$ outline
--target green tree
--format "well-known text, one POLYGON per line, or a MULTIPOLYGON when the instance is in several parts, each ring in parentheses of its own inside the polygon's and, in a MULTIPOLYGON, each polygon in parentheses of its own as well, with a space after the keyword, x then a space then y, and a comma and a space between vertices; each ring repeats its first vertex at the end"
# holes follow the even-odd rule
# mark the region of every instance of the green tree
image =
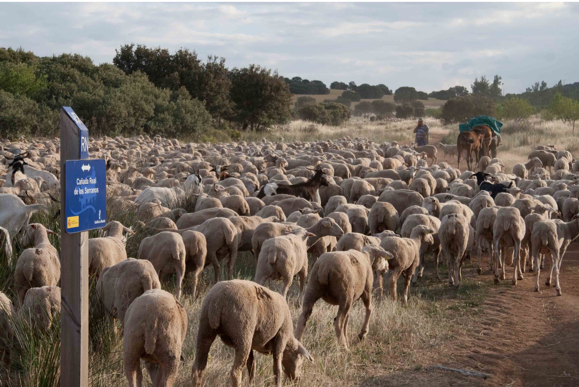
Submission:
POLYGON ((354 110, 354 115, 357 116, 363 116, 372 113, 372 104, 368 101, 362 101, 355 105, 354 110))
POLYGON ((564 96, 557 92, 549 105, 548 109, 552 114, 556 118, 561 120, 566 123, 572 124, 573 130, 573 134, 575 129, 575 123, 579 118, 579 101, 575 100, 564 96))
POLYGON ((503 119, 512 119, 519 122, 530 117, 534 113, 534 109, 527 100, 515 97, 513 97, 505 100, 497 106, 497 117, 503 119))
POLYGON ((357 92, 363 100, 364 99, 379 99, 383 97, 384 93, 384 92, 381 87, 373 86, 372 86, 368 84, 363 84, 357 87, 357 92))
POLYGON ((493 82, 490 86, 490 97, 497 99, 501 97, 502 97, 502 87, 503 83, 502 81, 502 77, 495 75, 493 81, 493 82))
POLYGON ((307 96, 301 96, 297 98, 296 105, 296 109, 301 109, 301 108, 311 104, 315 104, 316 102, 315 98, 307 96))
POLYGON ((408 103, 418 99, 418 93, 415 88, 411 87, 400 87, 395 91, 394 95, 394 99, 396 102, 403 103, 408 103))
POLYGON ((351 118, 351 113, 350 109, 342 104, 338 103, 328 103, 324 105, 325 109, 328 113, 330 118, 330 124, 334 126, 340 126, 351 118))
POLYGON ((35 68, 24 63, 0 62, 0 89, 10 93, 23 95, 29 97, 34 97, 38 92, 46 87, 46 82, 43 76, 37 76, 35 68))
POLYGON ((342 93, 341 97, 345 99, 349 100, 353 102, 357 102, 361 100, 361 96, 357 92, 349 90, 347 90, 342 93))
POLYGON ((490 83, 486 77, 487 76, 482 76, 480 80, 476 77, 474 82, 471 86, 472 94, 475 96, 490 96, 490 83))
POLYGON ((379 118, 383 118, 387 116, 392 114, 395 110, 395 105, 391 103, 387 102, 383 100, 376 100, 371 102, 372 110, 372 112, 378 116, 379 118))
POLYGON ((418 91, 417 94, 417 98, 421 100, 428 100, 428 94, 425 92, 418 91))
POLYGON ((341 104, 347 107, 350 107, 352 103, 352 101, 341 96, 340 96, 335 100, 325 100, 324 103, 333 103, 333 102, 341 104))
POLYGON ((455 86, 445 90, 436 91, 429 94, 429 97, 438 99, 443 100, 448 100, 453 98, 465 96, 469 95, 468 89, 462 86, 455 86))
POLYGON ((357 86, 355 82, 354 81, 350 81, 348 85, 348 89, 354 91, 358 90, 357 89, 357 86))
POLYGON ((379 88, 383 91, 384 95, 391 95, 393 94, 391 90, 385 85, 383 84, 379 84, 375 86, 379 88))
POLYGON ((234 68, 231 72, 231 98, 235 105, 234 112, 234 119, 241 125, 242 129, 260 130, 269 125, 287 122, 291 116, 291 93, 285 80, 276 73, 256 65, 250 65, 249 67, 240 69, 234 68))
POLYGON ((443 106, 441 116, 443 121, 447 124, 454 123, 467 122, 470 118, 482 115, 495 116, 495 103, 491 98, 480 96, 465 96, 448 100, 443 106))
POLYGON ((308 121, 314 122, 326 125, 330 124, 331 118, 329 112, 323 104, 316 103, 308 105, 302 108, 298 112, 298 117, 303 120, 308 121))
POLYGON ((421 116, 425 115, 425 105, 420 101, 414 101, 409 104, 413 107, 415 116, 421 116))
POLYGON ((343 82, 341 82, 335 81, 331 83, 330 88, 331 89, 344 90, 348 90, 348 85, 343 82))
POLYGON ((414 116, 414 108, 409 104, 402 104, 404 105, 400 105, 396 106, 396 117, 399 118, 409 118, 413 116, 414 116))

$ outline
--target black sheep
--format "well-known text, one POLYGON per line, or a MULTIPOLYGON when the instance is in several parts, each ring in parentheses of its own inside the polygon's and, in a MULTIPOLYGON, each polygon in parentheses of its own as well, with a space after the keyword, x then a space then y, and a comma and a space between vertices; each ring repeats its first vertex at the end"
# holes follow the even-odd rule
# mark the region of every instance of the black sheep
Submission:
MULTIPOLYGON (((490 174, 482 172, 478 172, 474 175, 477 179, 477 184, 479 185, 479 189, 490 192, 493 199, 501 192, 507 192, 507 187, 503 184, 499 183, 497 184, 493 184, 485 180, 488 177, 492 177, 490 174)), ((508 188, 512 187, 513 182, 511 181, 508 188)))

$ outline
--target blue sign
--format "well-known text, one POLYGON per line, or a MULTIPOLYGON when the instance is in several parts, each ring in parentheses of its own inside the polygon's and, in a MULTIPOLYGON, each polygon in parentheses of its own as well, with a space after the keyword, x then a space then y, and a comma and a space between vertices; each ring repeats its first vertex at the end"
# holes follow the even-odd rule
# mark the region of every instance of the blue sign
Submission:
POLYGON ((104 160, 100 159, 94 159, 92 160, 72 160, 66 161, 65 177, 66 181, 66 233, 74 233, 94 229, 103 228, 106 224, 106 165, 104 160))
POLYGON ((80 159, 88 159, 89 137, 88 129, 76 114, 71 107, 64 106, 62 107, 67 114, 75 124, 78 128, 80 132, 80 159))

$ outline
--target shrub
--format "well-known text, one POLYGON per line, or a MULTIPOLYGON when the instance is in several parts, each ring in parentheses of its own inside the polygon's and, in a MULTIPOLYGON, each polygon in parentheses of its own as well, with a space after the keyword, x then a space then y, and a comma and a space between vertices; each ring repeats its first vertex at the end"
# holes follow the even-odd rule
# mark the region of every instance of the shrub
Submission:
POLYGON ((495 106, 494 102, 491 98, 479 96, 466 96, 462 97, 456 98, 447 101, 442 108, 442 119, 445 124, 460 122, 467 122, 470 118, 482 115, 494 116, 495 110, 495 106))
POLYGON ((496 111, 497 118, 502 119, 512 119, 516 121, 520 121, 528 118, 535 112, 534 108, 530 105, 528 101, 517 97, 507 99, 496 106, 496 111))
POLYGON ((315 104, 316 102, 315 98, 307 96, 300 96, 302 97, 298 97, 296 103, 296 109, 299 109, 306 106, 307 105, 311 104, 315 104))
POLYGON ((348 86, 346 83, 342 82, 335 81, 331 83, 330 88, 331 89, 344 90, 348 90, 348 86))
POLYGON ((383 100, 376 100, 371 102, 372 108, 372 112, 377 115, 377 116, 382 117, 389 115, 395 111, 395 105, 391 103, 387 102, 383 100))
POLYGON ((409 118, 413 116, 414 116, 414 109, 411 105, 407 104, 402 104, 404 105, 400 105, 396 106, 396 117, 399 118, 409 118))
POLYGON ((351 116, 351 112, 349 108, 342 104, 338 103, 330 103, 324 104, 325 110, 329 113, 330 117, 330 121, 331 125, 338 126, 342 125, 344 123, 349 120, 351 116))
POLYGON ((339 126, 349 119, 351 115, 350 110, 345 106, 341 104, 333 102, 321 104, 319 103, 306 106, 298 111, 298 117, 302 120, 314 122, 326 125, 330 125, 339 126))
POLYGON ((364 99, 379 99, 383 97, 384 96, 384 92, 382 88, 377 86, 372 86, 368 84, 363 84, 359 86, 358 85, 357 91, 363 100, 364 99))
POLYGON ((437 108, 427 108, 429 109, 425 109, 425 113, 424 115, 435 118, 439 119, 441 118, 442 110, 443 109, 437 108))
POLYGON ((428 100, 428 94, 425 92, 418 91, 417 94, 417 98, 421 100, 428 100))
POLYGON ((372 113, 373 109, 372 108, 372 104, 368 101, 363 101, 359 103, 354 107, 354 115, 357 116, 361 116, 372 113))
POLYGON ((395 91, 394 96, 394 100, 397 102, 403 103, 408 102, 408 103, 418 99, 418 93, 415 88, 411 87, 400 87, 395 91))
POLYGON ((346 99, 340 96, 335 100, 325 100, 324 103, 338 103, 343 105, 349 108, 351 105, 352 101, 348 99, 346 99))
POLYGON ((549 105, 548 110, 552 113, 554 117, 561 120, 566 123, 572 124, 573 132, 575 128, 575 123, 579 118, 579 101, 569 98, 557 93, 549 105))
POLYGON ((411 101, 411 105, 414 109, 414 115, 417 116, 421 116, 425 115, 425 108, 424 104, 420 101, 413 101, 412 103, 411 101))
POLYGON ((347 90, 342 93, 341 98, 349 100, 353 102, 358 102, 361 100, 361 96, 355 91, 347 90))

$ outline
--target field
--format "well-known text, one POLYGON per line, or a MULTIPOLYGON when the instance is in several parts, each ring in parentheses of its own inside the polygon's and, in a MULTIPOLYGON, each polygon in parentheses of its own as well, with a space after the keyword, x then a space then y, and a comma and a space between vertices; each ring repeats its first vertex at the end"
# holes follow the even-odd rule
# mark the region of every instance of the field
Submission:
MULTIPOLYGON (((357 338, 364 312, 361 301, 356 303, 351 313, 348 337, 351 352, 344 351, 337 344, 333 324, 337 309, 319 300, 307 325, 303 342, 315 359, 313 364, 305 363, 303 377, 295 386, 358 386, 369 387, 400 386, 552 386, 567 387, 579 385, 579 359, 576 348, 579 338, 579 245, 573 244, 565 258, 561 276, 565 296, 556 298, 554 288, 543 287, 543 293, 533 293, 534 274, 525 273, 526 278, 515 287, 511 286, 509 277, 498 286, 493 284, 486 254, 483 275, 477 275, 474 257, 464 265, 462 285, 457 291, 435 277, 432 257, 427 258, 424 278, 411 288, 408 307, 387 298, 375 300, 368 337, 361 343, 357 338), (436 368, 440 366, 476 372, 475 377, 436 368)), ((0 362, 0 387, 57 387, 59 334, 57 324, 45 335, 39 335, 26 322, 16 321, 19 355, 13 360, 15 365, 9 370, 0 362)), ((395 141, 408 145, 413 139, 414 120, 374 122, 353 119, 342 127, 331 127, 299 121, 271 129, 268 133, 243 133, 243 141, 309 141, 364 137, 376 142, 395 141)), ((96 299, 93 285, 91 289, 90 350, 90 387, 128 386, 123 371, 121 326, 105 316, 96 299)), ((525 161, 529 152, 538 144, 551 144, 574 153, 579 152, 579 140, 563 122, 547 122, 534 118, 523 123, 505 122, 499 154, 510 170, 514 164, 525 161)), ((199 314, 203 297, 212 285, 212 268, 204 272, 199 295, 195 300, 191 295, 190 282, 185 282, 181 301, 187 311, 189 322, 177 386, 189 386, 194 357, 199 314)), ((229 385, 229 374, 234 352, 216 339, 211 351, 204 386, 224 387, 229 385)), ((438 120, 427 118, 432 142, 454 143, 459 125, 442 125, 438 120)), ((257 355, 257 371, 254 384, 259 387, 273 385, 272 360, 270 356, 257 355)), ((13 276, 16 260, 10 265, 0 252, 0 290, 13 298, 13 276)), ((252 279, 255 266, 252 254, 242 253, 235 269, 235 278, 252 279)), ((136 226, 136 218, 131 214, 110 207, 108 220, 118 220, 127 226, 136 226)), ((288 299, 295 325, 300 312, 297 302, 298 281, 294 281, 288 299)), ((32 221, 41 223, 58 233, 60 225, 52 219, 57 209, 53 208, 50 215, 34 215, 32 221)), ((139 232, 127 240, 127 255, 134 257, 144 233, 139 232)), ((162 284, 167 291, 174 291, 173 278, 162 284)), ((23 249, 17 245, 13 256, 18 256, 23 249)), ((145 385, 151 385, 148 374, 144 372, 145 385)), ((196 203, 182 203, 189 211, 196 203)), ((58 237, 51 236, 52 243, 58 247, 58 237)), ((445 264, 441 264, 443 279, 447 273, 445 264)))
MULTIPOLYGON (((296 94, 292 95, 292 102, 295 103, 299 97, 305 96, 314 98, 318 102, 322 102, 326 100, 336 100, 345 91, 334 89, 330 89, 330 93, 323 95, 298 95, 296 94)), ((425 108, 438 108, 442 106, 447 101, 430 98, 429 96, 429 100, 423 101, 425 108)), ((388 102, 392 103, 396 103, 393 95, 384 95, 381 99, 388 102)), ((352 102, 351 108, 353 109, 358 102, 352 102)), ((372 102, 372 99, 362 99, 362 101, 367 101, 372 102)))

